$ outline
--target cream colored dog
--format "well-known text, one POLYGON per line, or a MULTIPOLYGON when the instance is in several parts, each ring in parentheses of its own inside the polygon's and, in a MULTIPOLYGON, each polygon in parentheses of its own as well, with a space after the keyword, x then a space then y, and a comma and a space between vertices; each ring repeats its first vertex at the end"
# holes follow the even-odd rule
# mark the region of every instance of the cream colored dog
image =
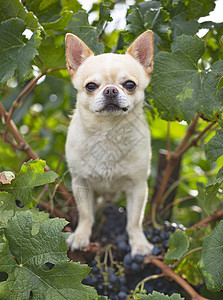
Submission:
POLYGON ((127 230, 132 254, 150 255, 153 247, 147 240, 143 233, 142 222, 148 193, 147 180, 150 170, 151 151, 149 130, 143 114, 144 90, 149 82, 149 76, 153 68, 153 35, 151 31, 146 31, 138 37, 128 49, 125 55, 117 54, 105 54, 94 56, 91 50, 77 37, 70 33, 66 34, 66 51, 67 67, 73 84, 77 91, 77 106, 70 124, 66 144, 66 157, 72 177, 72 188, 79 212, 79 222, 75 232, 68 237, 67 242, 71 250, 83 248, 89 244, 94 217, 94 211, 96 196, 101 195, 107 198, 114 198, 115 194, 121 191, 125 191, 127 198, 127 230))

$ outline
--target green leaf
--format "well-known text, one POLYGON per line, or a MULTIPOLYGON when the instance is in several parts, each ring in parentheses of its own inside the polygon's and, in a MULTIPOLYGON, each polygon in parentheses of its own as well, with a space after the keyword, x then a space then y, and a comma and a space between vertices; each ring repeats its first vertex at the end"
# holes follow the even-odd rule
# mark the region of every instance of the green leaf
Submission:
POLYGON ((128 31, 133 34, 137 36, 138 35, 144 32, 146 29, 144 25, 144 20, 142 15, 139 9, 137 8, 136 8, 128 15, 127 20, 128 24, 127 27, 127 31, 128 31))
POLYGON ((170 26, 169 20, 170 20, 168 12, 162 8, 157 8, 159 9, 154 9, 150 10, 146 13, 144 17, 146 23, 147 22, 148 24, 150 29, 157 34, 160 38, 165 40, 169 40, 170 26))
POLYGON ((88 46, 95 54, 99 54, 102 53, 104 49, 104 45, 98 41, 99 36, 101 32, 98 28, 91 26, 88 21, 88 14, 84 12, 78 12, 72 16, 71 20, 69 24, 65 29, 69 31, 76 35, 85 42, 88 46))
POLYGON ((92 288, 81 284, 81 280, 90 272, 90 267, 69 261, 66 254, 67 250, 67 246, 65 240, 68 234, 60 232, 67 223, 64 219, 50 219, 41 223, 38 232, 32 233, 34 224, 31 213, 27 211, 18 214, 8 222, 5 233, 8 242, 0 244, 0 272, 6 272, 8 275, 8 279, 0 283, 0 291, 1 299, 6 299, 10 300, 17 299, 30 299, 30 293, 32 292, 32 299, 79 299, 83 300, 88 299, 96 299, 97 295, 96 291, 92 288))
POLYGON ((172 52, 173 53, 161 52, 156 55, 154 61, 154 69, 151 82, 152 87, 151 92, 151 96, 158 111, 162 118, 173 121, 174 120, 185 120, 189 122, 194 119, 195 112, 204 118, 210 120, 216 120, 218 114, 222 111, 223 99, 222 94, 216 97, 217 87, 219 79, 216 75, 223 73, 223 60, 213 64, 209 70, 200 70, 198 66, 198 61, 204 52, 204 44, 202 40, 197 37, 182 35, 174 40, 171 46, 172 52))
POLYGON ((169 300, 167 299, 172 300, 182 300, 185 298, 182 298, 180 294, 175 294, 177 293, 172 294, 171 296, 165 295, 162 293, 156 292, 158 291, 153 291, 153 293, 152 294, 144 295, 140 295, 136 298, 138 299, 141 300, 169 300))
POLYGON ((216 206, 218 202, 216 198, 216 196, 223 181, 223 177, 220 177, 215 180, 211 182, 210 182, 206 185, 205 190, 204 197, 203 208, 208 215, 210 215, 216 207, 216 206))
POLYGON ((189 245, 189 241, 187 236, 185 235, 183 231, 176 231, 170 236, 169 243, 169 247, 168 251, 165 256, 165 259, 170 260, 175 259, 179 259, 181 258, 183 254, 185 254, 188 249, 189 245))
POLYGON ((188 21, 183 15, 176 15, 171 21, 171 31, 172 29, 171 37, 174 38, 175 38, 183 34, 190 35, 194 35, 199 29, 199 24, 197 20, 193 19, 188 21))
POLYGON ((217 130, 215 136, 210 139, 206 145, 205 143, 205 150, 207 157, 209 161, 214 162, 221 156, 223 155, 223 129, 219 130, 217 130))
POLYGON ((223 86, 223 77, 221 77, 218 84, 217 88, 218 92, 223 86))
POLYGON ((38 17, 40 23, 52 22, 56 20, 61 11, 62 8, 61 1, 55 0, 34 0, 36 1, 30 0, 26 0, 25 3, 26 8, 31 11, 38 17))
POLYGON ((110 9, 106 6, 105 6, 104 2, 102 2, 100 3, 99 12, 99 18, 97 28, 101 31, 103 30, 103 26, 106 20, 107 21, 111 21, 113 20, 110 14, 110 9))
MULTIPOLYGON (((66 63, 65 62, 65 57, 64 48, 62 44, 64 41, 64 36, 60 35, 54 37, 53 36, 49 36, 43 40, 38 50, 40 59, 44 62, 44 66, 47 68, 56 68, 65 67, 66 63)), ((40 63, 36 64, 40 67, 41 67, 40 63)))
POLYGON ((4 185, 4 187, 1 186, 0 189, 4 189, 6 191, 11 194, 14 200, 21 200, 22 205, 30 207, 36 206, 37 202, 34 200, 32 198, 31 192, 34 187, 44 185, 44 184, 54 182, 58 175, 52 171, 44 172, 44 167, 45 169, 46 162, 41 160, 30 161, 23 164, 19 173, 15 175, 15 179, 13 180, 11 184, 4 185))
POLYGON ((40 25, 37 18, 33 13, 34 12, 28 12, 26 8, 25 8, 20 0, 10 0, 4 1, 6 0, 0 0, 0 22, 4 21, 11 18, 15 18, 17 17, 23 20, 24 20, 27 29, 33 30, 33 31, 37 29, 40 25))
POLYGON ((49 215, 48 214, 44 212, 39 212, 38 208, 34 208, 30 209, 27 207, 22 207, 22 208, 17 206, 15 201, 11 194, 4 192, 0 192, 0 228, 5 228, 9 220, 15 216, 15 214, 20 213, 29 209, 30 214, 32 215, 33 223, 32 235, 38 232, 40 224, 49 219, 49 215))
POLYGON ((222 235, 223 229, 223 219, 220 222, 212 233, 203 239, 202 248, 202 254, 201 259, 199 263, 199 266, 203 275, 208 290, 213 291, 219 291, 223 289, 223 233, 222 235))
POLYGON ((34 56, 38 54, 37 48, 39 45, 41 40, 40 35, 40 31, 38 30, 33 34, 30 40, 25 44, 22 39, 22 34, 25 29, 25 25, 23 20, 17 18, 13 18, 5 21, 0 24, 0 61, 1 65, 0 74, 0 81, 3 83, 7 81, 10 77, 14 76, 15 71, 17 71, 19 76, 19 80, 22 81, 24 77, 30 74, 31 70, 31 63, 34 56))
POLYGON ((68 11, 63 11, 60 16, 59 19, 55 20, 56 21, 45 23, 41 23, 45 30, 63 31, 65 28, 69 23, 71 19, 72 13, 71 11, 67 10, 68 11))
POLYGON ((81 10, 82 8, 81 4, 76 0, 62 0, 63 11, 64 10, 70 10, 74 12, 75 13, 81 10))

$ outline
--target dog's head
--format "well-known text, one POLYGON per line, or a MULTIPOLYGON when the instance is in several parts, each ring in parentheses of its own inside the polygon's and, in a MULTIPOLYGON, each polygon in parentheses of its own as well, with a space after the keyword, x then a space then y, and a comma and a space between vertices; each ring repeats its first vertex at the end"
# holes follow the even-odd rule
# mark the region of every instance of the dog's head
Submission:
POLYGON ((66 54, 67 66, 72 82, 78 93, 78 105, 96 114, 108 115, 108 113, 117 115, 126 114, 132 110, 139 104, 143 104, 144 94, 144 90, 147 86, 149 82, 149 76, 153 69, 153 35, 152 31, 146 31, 137 38, 127 50, 126 54, 102 54, 95 57, 92 51, 88 48, 84 42, 74 35, 69 33, 66 36, 66 54))

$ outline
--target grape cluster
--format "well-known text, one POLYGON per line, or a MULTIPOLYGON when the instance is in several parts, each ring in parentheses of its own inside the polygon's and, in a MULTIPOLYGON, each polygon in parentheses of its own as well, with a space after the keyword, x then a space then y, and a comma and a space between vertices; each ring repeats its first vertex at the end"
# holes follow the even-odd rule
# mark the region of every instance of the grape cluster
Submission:
POLYGON ((126 283, 126 279, 123 272, 123 274, 122 275, 119 271, 120 268, 114 267, 115 266, 110 267, 102 266, 104 265, 94 259, 89 265, 93 267, 90 274, 86 276, 82 282, 82 283, 93 286, 95 287, 99 295, 102 295, 107 296, 112 300, 125 300, 127 296, 128 289, 126 283))
MULTIPOLYGON (((110 249, 112 253, 112 257, 108 256, 105 260, 105 256, 97 258, 87 263, 92 267, 91 273, 81 282, 95 287, 99 295, 108 296, 109 299, 114 300, 124 300, 131 291, 135 289, 136 285, 144 278, 155 274, 160 274, 161 270, 157 267, 151 264, 145 265, 143 256, 137 254, 133 258, 130 252, 131 250, 128 241, 128 236, 126 230, 126 212, 124 208, 118 208, 110 204, 105 208, 104 213, 106 217, 104 224, 100 229, 99 235, 97 238, 103 245, 111 245, 110 249)), ((172 224, 166 221, 163 225, 161 229, 153 228, 151 224, 144 229, 144 233, 150 243, 154 244, 152 255, 157 256, 163 254, 168 250, 168 240, 171 234, 177 229, 185 230, 185 229, 182 225, 172 224)), ((175 282, 169 281, 164 277, 162 277, 145 282, 144 288, 149 294, 154 290, 170 295, 175 292, 179 292, 179 288, 175 282)))

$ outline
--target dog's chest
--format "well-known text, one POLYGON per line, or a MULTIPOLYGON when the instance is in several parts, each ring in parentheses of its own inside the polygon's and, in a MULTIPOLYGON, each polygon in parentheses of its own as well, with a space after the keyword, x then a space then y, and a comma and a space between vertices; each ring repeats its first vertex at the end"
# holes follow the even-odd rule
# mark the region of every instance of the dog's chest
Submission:
POLYGON ((120 180, 118 179, 123 178, 130 173, 131 161, 131 157, 134 157, 134 153, 141 139, 146 138, 134 128, 128 124, 128 126, 117 126, 105 133, 97 134, 86 140, 83 146, 83 153, 82 157, 81 162, 82 171, 86 177, 98 182, 111 181, 120 180))

